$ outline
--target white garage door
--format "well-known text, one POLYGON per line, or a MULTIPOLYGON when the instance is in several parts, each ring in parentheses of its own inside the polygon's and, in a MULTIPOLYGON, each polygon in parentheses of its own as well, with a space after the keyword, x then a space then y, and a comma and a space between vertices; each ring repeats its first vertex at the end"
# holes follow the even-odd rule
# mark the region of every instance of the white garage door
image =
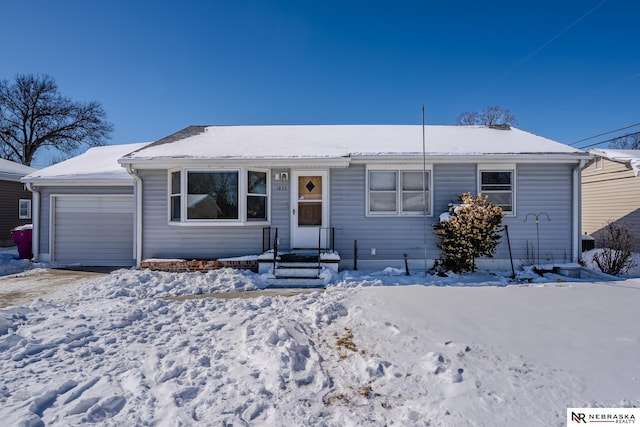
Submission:
POLYGON ((110 195, 66 196, 55 196, 53 200, 53 261, 62 264, 78 264, 86 266, 128 266, 133 265, 133 224, 134 220, 133 211, 133 196, 127 195, 110 195))

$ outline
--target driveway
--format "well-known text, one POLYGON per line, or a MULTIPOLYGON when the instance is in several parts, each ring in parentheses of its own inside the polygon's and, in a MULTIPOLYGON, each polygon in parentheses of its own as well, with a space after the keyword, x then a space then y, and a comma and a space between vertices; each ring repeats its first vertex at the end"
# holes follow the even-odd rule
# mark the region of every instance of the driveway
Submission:
POLYGON ((94 271, 58 269, 35 269, 18 274, 0 277, 0 308, 17 305, 29 305, 38 298, 49 299, 55 299, 56 294, 61 294, 66 292, 71 288, 89 280, 102 277, 110 272, 105 269, 94 271))

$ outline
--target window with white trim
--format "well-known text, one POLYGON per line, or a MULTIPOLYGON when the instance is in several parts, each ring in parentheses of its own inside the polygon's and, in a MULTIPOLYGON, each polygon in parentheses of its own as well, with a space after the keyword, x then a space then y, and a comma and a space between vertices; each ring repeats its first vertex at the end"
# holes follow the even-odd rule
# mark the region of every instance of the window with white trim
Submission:
POLYGON ((505 167, 493 167, 480 165, 478 170, 479 180, 479 193, 487 197, 490 202, 497 206, 500 206, 507 215, 515 215, 515 166, 505 167))
POLYGON ((267 173, 265 172, 248 170, 247 173, 247 220, 252 221, 267 220, 268 197, 267 196, 267 173))
POLYGON ((181 221, 181 171, 175 171, 171 172, 170 179, 170 221, 181 221))
POLYGON ((367 214, 372 216, 397 215, 412 215, 419 216, 425 214, 425 202, 427 215, 431 215, 431 171, 399 169, 369 169, 367 175, 367 191, 368 197, 367 214))
POLYGON ((602 170, 603 168, 603 158, 600 156, 596 156, 595 159, 595 170, 602 170))
POLYGON ((176 171, 169 171, 168 180, 169 196, 169 221, 175 223, 242 223, 246 221, 268 221, 269 190, 268 179, 269 175, 268 171, 241 169, 183 169, 176 171))
POLYGON ((32 218, 31 207, 31 203, 33 202, 29 199, 19 199, 19 219, 23 219, 27 220, 32 218))

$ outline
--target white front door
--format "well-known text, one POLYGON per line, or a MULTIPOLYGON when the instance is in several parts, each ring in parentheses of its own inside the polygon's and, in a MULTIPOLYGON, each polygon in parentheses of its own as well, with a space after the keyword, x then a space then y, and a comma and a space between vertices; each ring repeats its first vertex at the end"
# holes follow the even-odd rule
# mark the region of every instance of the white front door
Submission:
POLYGON ((318 248, 319 238, 321 247, 327 248, 327 228, 329 223, 328 196, 328 171, 291 171, 291 222, 292 226, 291 245, 293 249, 305 249, 318 248))

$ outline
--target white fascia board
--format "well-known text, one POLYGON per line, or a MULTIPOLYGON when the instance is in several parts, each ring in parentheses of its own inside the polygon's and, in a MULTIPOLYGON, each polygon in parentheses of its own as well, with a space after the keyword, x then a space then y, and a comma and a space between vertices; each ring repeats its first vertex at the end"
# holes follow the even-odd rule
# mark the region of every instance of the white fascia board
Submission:
POLYGON ((347 157, 329 158, 181 158, 178 157, 174 158, 152 159, 134 159, 122 158, 117 161, 123 165, 130 165, 134 169, 168 169, 186 167, 209 167, 213 165, 223 167, 260 167, 264 168, 281 167, 304 168, 345 168, 349 166, 351 160, 347 157))
MULTIPOLYGON (((489 154, 467 155, 426 155, 426 161, 430 163, 495 163, 499 162, 516 163, 579 163, 581 160, 590 159, 590 155, 586 153, 578 153, 569 155, 563 154, 550 153, 551 154, 489 154)), ((422 155, 408 156, 397 156, 373 155, 371 156, 352 156, 352 163, 356 164, 369 163, 386 163, 411 162, 422 161, 422 155)))
POLYGON ((50 179, 40 178, 38 179, 34 179, 22 180, 23 183, 29 183, 35 186, 41 187, 46 186, 100 186, 133 186, 133 179, 119 180, 98 180, 76 179, 71 178, 65 179, 50 179))

